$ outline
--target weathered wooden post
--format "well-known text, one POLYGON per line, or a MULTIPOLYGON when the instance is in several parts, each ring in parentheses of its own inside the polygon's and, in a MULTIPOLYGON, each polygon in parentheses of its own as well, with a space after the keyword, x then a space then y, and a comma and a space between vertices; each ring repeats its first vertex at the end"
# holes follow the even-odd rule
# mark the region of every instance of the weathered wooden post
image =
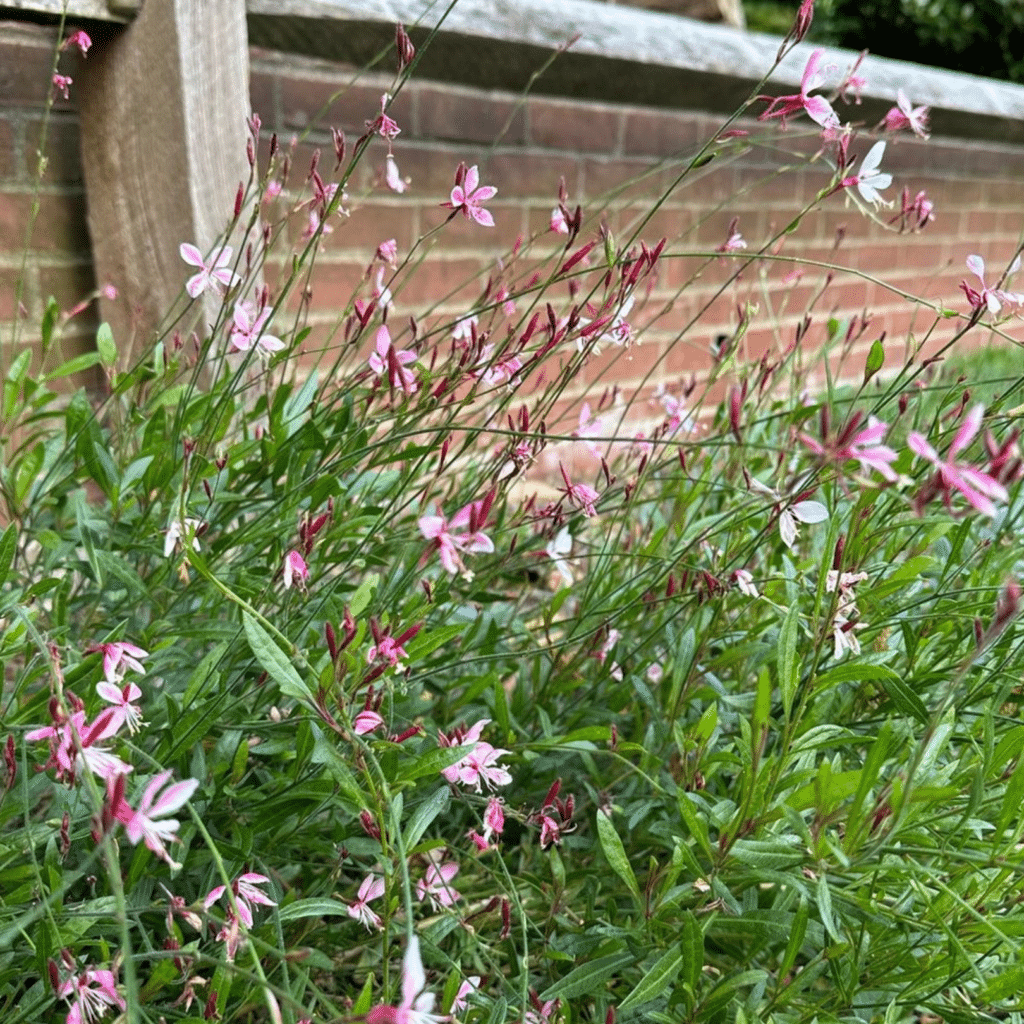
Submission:
POLYGON ((245 0, 147 0, 129 25, 98 41, 84 63, 77 89, 81 115, 82 148, 90 228, 98 282, 115 284, 121 292, 117 301, 103 300, 100 314, 111 323, 119 349, 137 354, 151 341, 153 330, 170 308, 191 270, 179 258, 179 244, 190 241, 206 254, 229 222, 239 182, 247 178, 246 119, 250 112, 248 54, 245 0))

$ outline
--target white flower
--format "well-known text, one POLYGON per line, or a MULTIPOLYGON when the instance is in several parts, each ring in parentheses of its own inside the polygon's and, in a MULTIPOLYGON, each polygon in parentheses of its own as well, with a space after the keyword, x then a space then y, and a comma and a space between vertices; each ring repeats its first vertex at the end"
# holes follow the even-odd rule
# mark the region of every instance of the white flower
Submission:
POLYGON ((892 182, 892 175, 879 171, 879 165, 884 154, 886 141, 879 141, 869 150, 862 163, 860 171, 856 176, 857 187, 863 199, 877 207, 879 205, 887 206, 891 205, 880 197, 879 191, 888 188, 892 182))
POLYGON ((545 553, 555 562, 555 567, 560 574, 565 586, 571 586, 574 581, 574 578, 568 563, 565 557, 571 554, 573 539, 568 527, 563 527, 559 532, 546 546, 545 553))

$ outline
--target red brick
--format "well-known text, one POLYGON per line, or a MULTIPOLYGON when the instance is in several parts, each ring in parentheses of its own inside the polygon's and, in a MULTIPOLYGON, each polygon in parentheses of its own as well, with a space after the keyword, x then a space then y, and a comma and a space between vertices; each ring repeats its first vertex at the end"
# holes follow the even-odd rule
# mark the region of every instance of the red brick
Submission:
MULTIPOLYGON (((38 268, 39 292, 41 300, 45 305, 51 295, 55 298, 60 309, 65 312, 89 298, 97 290, 92 261, 72 263, 54 267, 42 267, 38 268)), ((98 323, 97 307, 92 303, 88 308, 73 321, 79 329, 98 323)))
MULTIPOLYGON (((304 129, 315 123, 326 130, 332 127, 343 128, 353 141, 366 131, 366 121, 373 121, 380 113, 381 96, 385 89, 379 85, 359 83, 350 84, 350 77, 327 73, 323 75, 311 76, 297 74, 282 76, 279 83, 282 125, 284 129, 304 129)), ((406 88, 393 101, 389 108, 389 113, 405 134, 412 134, 412 93, 406 88)))
MULTIPOLYGON (((18 290, 18 283, 21 278, 21 272, 19 268, 0 268, 0 320, 11 323, 15 319, 16 297, 18 290)), ((22 304, 34 318, 36 314, 34 299, 34 291, 31 268, 26 268, 26 278, 22 286, 21 295, 22 304)))
POLYGON ((965 233, 965 238, 973 239, 980 235, 996 233, 1000 226, 1000 215, 993 210, 977 209, 971 209, 966 212, 966 220, 963 224, 963 229, 965 233))
MULTIPOLYGON (((53 115, 48 126, 45 151, 46 167, 42 180, 47 185, 81 185, 83 177, 78 119, 67 115, 53 115)), ((24 174, 27 180, 34 180, 38 172, 38 153, 41 140, 42 120, 33 120, 26 125, 24 174)))
POLYGON ((309 284, 312 289, 312 300, 311 307, 318 316, 325 316, 330 310, 339 313, 349 305, 357 291, 365 298, 370 287, 366 275, 366 262, 338 262, 326 258, 317 260, 314 264, 309 284))
MULTIPOLYGON (((418 265, 400 294, 404 309, 436 303, 460 307, 464 312, 478 298, 492 261, 469 258, 445 259, 429 258, 423 263, 418 265)), ((419 316, 424 310, 416 309, 415 315, 419 316)))
POLYGON ((623 113, 620 108, 579 102, 567 102, 535 97, 529 101, 530 135, 533 144, 544 148, 568 151, 573 153, 592 152, 614 155, 620 152, 620 138, 623 113))
MULTIPOLYGON (((51 73, 54 49, 57 44, 57 32, 53 29, 21 23, 0 22, 0 106, 32 104, 44 106, 51 84, 51 73)), ((73 62, 67 61, 68 67, 61 67, 62 72, 67 74, 73 62)))
POLYGON ((443 202, 448 201, 455 182, 455 173, 461 160, 468 166, 478 165, 484 184, 500 185, 488 178, 485 165, 486 151, 461 148, 455 150, 440 143, 407 143, 403 140, 401 145, 396 149, 395 157, 402 176, 411 178, 409 195, 421 200, 443 202))
MULTIPOLYGON (((40 196, 40 212, 35 222, 31 242, 31 251, 69 255, 90 252, 90 246, 85 217, 85 200, 81 192, 76 191, 66 195, 47 194, 40 196)), ((23 193, 0 194, 0 253, 22 253, 31 205, 31 196, 23 193)))
POLYGON ((515 100, 473 90, 450 86, 418 84, 413 89, 415 96, 415 115, 411 126, 416 139, 427 139, 500 145, 505 146, 521 144, 525 139, 525 122, 524 107, 515 100))
POLYGON ((21 132, 20 125, 15 125, 9 118, 0 118, 0 181, 12 181, 20 178, 21 164, 19 157, 21 132))
POLYGON ((629 156, 641 155, 668 156, 679 154, 694 155, 715 133, 721 125, 720 119, 684 112, 657 111, 640 108, 631 108, 625 112, 625 120, 622 151, 629 156))
POLYGON ((552 202, 557 198, 559 177, 565 176, 570 195, 576 195, 578 184, 572 173, 572 163, 562 158, 508 150, 496 152, 486 163, 486 172, 481 165, 481 184, 495 185, 503 198, 522 197, 551 198, 552 202))
MULTIPOLYGON (((645 200, 662 193, 663 172, 648 161, 617 159, 587 158, 582 163, 582 187, 589 206, 600 197, 623 202, 645 200)), ((577 193, 570 187, 570 200, 579 201, 577 193)))
POLYGON ((521 203, 503 203, 496 199, 485 204, 495 220, 494 228, 486 228, 465 217, 460 213, 450 220, 446 220, 451 212, 443 208, 423 210, 423 230, 444 223, 435 237, 437 249, 444 251, 472 249, 498 256, 510 251, 516 240, 525 230, 524 210, 521 203))
POLYGON ((279 76, 250 65, 249 93, 251 110, 260 116, 263 128, 262 133, 266 138, 282 124, 277 100, 279 76))
POLYGON ((371 259, 380 243, 392 238, 397 241, 400 254, 407 254, 422 230, 419 224, 419 212, 416 206, 408 203, 386 205, 373 202, 367 202, 361 205, 352 204, 350 216, 335 218, 333 222, 334 232, 325 238, 322 248, 326 253, 359 251, 371 259))

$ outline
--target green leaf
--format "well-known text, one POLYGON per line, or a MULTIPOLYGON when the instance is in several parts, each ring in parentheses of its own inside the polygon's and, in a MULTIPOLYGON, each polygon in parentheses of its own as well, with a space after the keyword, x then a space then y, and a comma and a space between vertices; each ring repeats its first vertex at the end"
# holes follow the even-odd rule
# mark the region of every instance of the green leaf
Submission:
POLYGON ((994 1002, 1011 998, 1017 996, 1024 988, 1024 966, 1014 965, 987 981, 984 991, 985 1002, 994 1002))
POLYGON ((45 375, 42 379, 47 382, 59 379, 79 373, 96 365, 102 360, 98 351, 90 351, 79 355, 67 361, 45 375))
POLYGON ((715 859, 710 841, 706 822, 700 815, 686 791, 680 787, 677 791, 677 802, 683 821, 691 835, 696 841, 709 861, 713 863, 715 859))
POLYGON ((298 900, 279 909, 277 916, 282 923, 312 917, 347 916, 348 912, 347 906, 339 901, 327 898, 308 898, 298 900))
MULTIPOLYGON (((466 626, 460 624, 444 626, 429 632, 422 631, 405 645, 411 663, 421 660, 438 648, 446 645, 465 631, 466 626)), ((353 608, 352 615, 357 614, 353 608)))
POLYGON ((640 900, 640 889, 622 841, 608 815, 599 810, 596 815, 597 821, 597 830, 601 846, 612 869, 622 880, 636 899, 640 900))
POLYGON ((448 805, 451 793, 450 787, 446 785, 441 787, 417 808, 405 830, 404 843, 407 851, 412 850, 419 842, 426 830, 435 819, 448 805))
POLYGON ((431 749, 413 759, 411 763, 405 766, 399 774, 396 783, 408 782, 427 775, 438 774, 444 769, 464 758, 473 748, 472 744, 453 747, 443 747, 431 749))
POLYGON ((921 699, 897 674, 893 673, 889 676, 880 677, 881 684, 897 709, 904 714, 916 718, 921 724, 927 724, 929 719, 928 711, 921 699))
POLYGON ((46 306, 41 323, 41 333, 42 347, 45 352, 48 349, 52 341, 55 328, 60 316, 60 306, 52 295, 47 298, 46 306))
POLYGON ((872 344, 865 362, 864 379, 865 385, 876 374, 882 369, 885 360, 884 349, 881 339, 876 339, 872 344))
POLYGON ((777 652, 777 661, 778 683, 785 716, 789 720, 793 701, 797 688, 799 677, 799 666, 797 645, 799 625, 799 609, 795 601, 788 610, 780 631, 777 652))
POLYGON ((842 938, 835 922, 832 906, 831 892, 827 880, 827 876, 823 873, 818 877, 816 899, 820 918, 830 937, 836 942, 840 942, 842 938))
POLYGON ((704 933, 695 915, 689 911, 684 911, 677 922, 680 930, 679 941, 683 956, 684 973, 682 980, 695 994, 701 977, 704 964, 704 933))
POLYGON ((118 354, 112 331, 109 323, 103 322, 98 326, 96 337, 96 347, 101 361, 106 367, 113 368, 116 363, 118 354))
POLYGON ((311 724, 315 738, 311 761, 315 764, 321 764, 326 768, 348 800, 358 807, 365 805, 365 796, 355 776, 341 755, 319 728, 311 724))
POLYGON ((802 897, 794 917, 792 926, 784 955, 778 971, 778 977, 784 978, 790 973, 803 944, 807 929, 809 910, 806 897, 802 897))
POLYGON ((675 979, 683 966, 685 957, 681 947, 677 945, 670 948, 648 969, 641 980, 628 996, 618 1006, 618 1010, 624 1012, 658 998, 675 979))
POLYGON ((0 587, 5 582, 10 572, 17 544, 17 527, 12 522, 0 537, 0 587))
POLYGON ((377 588, 380 578, 378 574, 374 573, 365 578, 350 598, 348 604, 351 615, 356 618, 369 606, 373 592, 377 588))
POLYGON ((564 999, 572 999, 585 994, 593 995, 596 989, 613 976, 622 968, 634 962, 633 953, 621 952, 599 958, 578 967, 544 991, 539 998, 543 1001, 559 998, 564 999))
POLYGON ((253 653, 260 665, 277 684, 283 695, 293 698, 307 706, 311 705, 309 690, 285 654, 271 637, 250 613, 243 611, 243 625, 246 636, 253 653))

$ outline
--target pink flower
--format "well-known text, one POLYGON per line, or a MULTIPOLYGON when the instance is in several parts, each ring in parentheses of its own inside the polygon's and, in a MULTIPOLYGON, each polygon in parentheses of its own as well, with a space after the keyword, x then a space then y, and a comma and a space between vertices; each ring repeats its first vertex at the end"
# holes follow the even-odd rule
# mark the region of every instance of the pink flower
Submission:
POLYGON ((738 229, 739 217, 734 217, 730 223, 728 236, 725 242, 718 246, 715 251, 723 254, 737 252, 747 249, 747 244, 738 229))
POLYGON ((402 131, 397 124, 386 112, 387 106, 391 99, 391 95, 386 92, 381 95, 381 112, 374 121, 365 123, 368 131, 377 133, 390 142, 402 131))
POLYGON ((588 517, 593 517, 597 516, 595 503, 599 496, 598 492, 593 488, 584 484, 572 484, 564 468, 560 465, 561 472, 566 485, 565 494, 571 504, 578 508, 588 517))
MULTIPOLYGON (((983 258, 978 255, 970 255, 966 261, 967 268, 979 279, 982 287, 980 292, 965 282, 960 283, 973 309, 978 310, 984 305, 992 316, 999 316, 1003 305, 1024 305, 1024 295, 1009 292, 1004 290, 989 288, 984 281, 985 265, 983 258)), ((1008 269, 1007 274, 1012 274, 1020 269, 1021 263, 1019 254, 1008 269)))
POLYGON ((494 553, 494 544, 483 531, 492 498, 489 496, 463 507, 448 522, 438 507, 438 515, 420 517, 417 524, 424 537, 434 542, 446 571, 453 575, 466 571, 459 552, 476 553, 494 553))
POLYGON ((897 89, 897 106, 890 109, 884 117, 884 126, 887 131, 895 131, 903 129, 909 129, 923 139, 928 139, 928 114, 930 109, 926 106, 912 107, 910 101, 902 89, 897 89))
POLYGON ((434 1006, 435 996, 425 991, 426 977, 420 952, 418 936, 414 935, 409 940, 403 963, 402 1000, 398 1007, 383 1005, 374 1007, 365 1015, 366 1024, 439 1024, 449 1018, 431 1013, 434 1006))
POLYGON ((579 438, 593 455, 600 458, 601 450, 591 438, 600 437, 607 433, 607 429, 602 418, 598 415, 592 415, 589 402, 584 402, 580 410, 578 428, 573 432, 573 436, 579 438))
POLYGON ((560 1006, 560 1000, 552 1000, 541 1003, 534 993, 530 992, 536 1008, 525 1011, 523 1019, 523 1024, 549 1024, 552 1018, 553 1014, 557 1013, 560 1006))
POLYGON ((121 687, 109 682, 97 683, 96 690, 102 699, 113 705, 108 728, 103 738, 116 734, 126 723, 130 733, 134 734, 144 724, 141 710, 134 702, 141 698, 142 692, 136 684, 131 682, 121 687))
POLYGON ((912 201, 910 197, 910 191, 908 187, 904 187, 901 194, 901 211, 887 223, 893 224, 899 222, 901 232, 905 230, 921 230, 929 221, 934 220, 934 204, 928 199, 925 191, 920 189, 912 201))
POLYGON ((353 731, 358 735, 365 735, 370 733, 381 727, 385 724, 383 719, 379 713, 370 709, 364 709, 356 715, 353 721, 353 731))
POLYGON ((492 835, 500 836, 503 832, 505 823, 503 803, 499 797, 491 796, 488 801, 484 814, 484 838, 489 840, 492 835))
POLYGON ((474 788, 477 793, 481 792, 481 784, 485 783, 490 788, 511 784, 512 778, 508 770, 496 763, 511 751, 495 747, 479 739, 483 728, 491 720, 483 719, 467 730, 461 727, 456 729, 449 736, 439 732, 438 739, 440 747, 472 745, 472 750, 457 762, 442 769, 442 774, 452 784, 460 783, 474 788))
POLYGON ((403 193, 407 190, 408 184, 401 176, 395 159, 391 153, 386 155, 385 178, 386 183, 391 190, 399 194, 403 193))
POLYGON ((897 476, 889 464, 897 459, 897 453, 887 446, 879 443, 887 433, 888 425, 870 416, 866 427, 857 431, 862 414, 855 412, 847 425, 831 442, 823 444, 808 435, 801 433, 798 438, 817 454, 839 464, 856 459, 864 471, 877 470, 887 481, 896 482, 897 476))
POLYGON ((481 792, 481 783, 485 783, 489 788, 508 785, 512 782, 512 777, 508 770, 496 763, 500 758, 511 753, 508 749, 496 748, 485 742, 479 742, 469 754, 457 763, 458 780, 464 785, 473 787, 476 792, 481 792))
POLYGON ((112 735, 111 722, 114 715, 114 709, 106 709, 92 724, 86 723, 84 711, 75 711, 69 719, 56 720, 53 725, 28 732, 25 738, 30 741, 48 739, 50 743, 50 755, 46 767, 55 767, 58 780, 73 783, 83 767, 106 781, 131 772, 133 768, 108 751, 95 745, 101 740, 112 735))
POLYGON ((467 1009, 467 998, 480 988, 481 976, 471 976, 462 982, 452 1003, 451 1010, 454 1013, 460 1013, 467 1009))
POLYGON ((191 298, 196 298, 209 288, 216 294, 221 295, 221 287, 230 288, 242 280, 230 267, 233 249, 229 246, 222 246, 208 265, 198 247, 187 243, 182 243, 178 250, 183 261, 192 266, 199 268, 199 272, 189 279, 186 285, 186 291, 191 298))
MULTIPOLYGON (((66 1019, 67 1024, 91 1024, 103 1017, 113 1008, 125 1011, 127 1007, 125 1001, 117 991, 115 974, 108 970, 86 969, 62 982, 57 988, 57 995, 72 1004, 66 1019)), ((64 953, 65 964, 70 958, 70 954, 64 953)))
POLYGON ((392 238, 379 244, 375 253, 376 258, 394 268, 397 262, 397 240, 392 238))
POLYGON ((290 588, 294 580, 299 589, 305 591, 309 575, 309 570, 304 560, 298 551, 292 550, 285 555, 283 570, 283 585, 286 590, 290 588))
POLYGON ((144 791, 137 810, 133 810, 123 798, 123 776, 113 780, 108 780, 108 791, 115 818, 123 823, 129 840, 135 846, 141 841, 156 855, 175 870, 181 866, 171 859, 164 843, 180 841, 175 833, 179 825, 179 820, 167 817, 183 806, 192 796, 199 784, 197 779, 188 779, 171 785, 167 785, 172 776, 171 771, 164 771, 153 777, 144 791))
POLYGON ((564 212, 561 207, 556 207, 551 211, 550 220, 550 231, 560 234, 569 234, 570 230, 569 225, 564 212))
POLYGON ((803 74, 799 93, 775 98, 758 97, 762 99, 771 99, 770 105, 757 119, 762 120, 779 117, 784 128, 788 116, 803 110, 817 123, 827 130, 833 132, 839 128, 839 119, 826 99, 820 96, 810 96, 809 93, 823 84, 828 69, 819 69, 823 53, 820 49, 814 51, 809 58, 803 74))
POLYGON ((956 456, 967 447, 981 426, 985 408, 979 404, 965 417, 951 445, 946 459, 942 459, 923 436, 917 432, 911 432, 908 437, 908 445, 914 453, 932 463, 938 470, 939 483, 948 506, 952 490, 959 491, 973 508, 985 515, 994 516, 996 512, 994 501, 1008 501, 1008 493, 1001 483, 985 472, 956 461, 956 456))
POLYGON ((78 48, 83 58, 87 56, 88 51, 92 45, 92 41, 89 35, 83 30, 77 30, 66 38, 61 46, 61 50, 66 50, 74 47, 78 48))
MULTIPOLYGON (((276 906, 276 902, 260 890, 257 886, 267 884, 270 880, 261 874, 251 872, 242 875, 234 880, 231 887, 234 894, 239 916, 246 928, 253 927, 253 905, 276 906)), ((208 893, 204 901, 204 905, 207 910, 226 893, 226 887, 222 885, 215 888, 208 893)))
POLYGON ((382 929, 382 920, 376 913, 369 908, 368 903, 384 895, 385 891, 385 881, 371 873, 362 881, 357 894, 357 899, 350 904, 347 909, 349 916, 359 921, 369 930, 373 928, 382 929))
POLYGON ((65 100, 69 99, 69 86, 73 84, 73 79, 69 76, 55 73, 52 78, 52 83, 55 91, 61 95, 65 100))
POLYGON ((326 235, 332 233, 334 229, 325 220, 322 224, 320 215, 318 211, 311 208, 308 212, 307 226, 301 237, 305 241, 312 239, 319 231, 320 235, 326 235))
POLYGON ((482 226, 493 227, 494 223, 492 215, 482 207, 483 203, 489 200, 497 193, 497 189, 491 186, 479 186, 479 176, 478 169, 475 164, 465 172, 464 180, 452 189, 450 202, 441 204, 453 210, 461 210, 466 219, 472 219, 482 226))
POLYGON ((408 394, 414 394, 418 389, 418 383, 413 373, 406 367, 417 360, 416 354, 410 350, 395 350, 387 325, 381 325, 377 332, 375 342, 375 350, 368 359, 370 368, 379 376, 387 371, 390 386, 408 394))
POLYGON ((98 649, 103 652, 103 668, 105 677, 108 683, 117 684, 122 680, 127 670, 132 670, 144 675, 145 669, 139 659, 148 657, 148 652, 132 644, 125 642, 115 642, 100 645, 98 649))
POLYGON ((474 371, 474 375, 489 387, 497 386, 507 381, 511 381, 521 370, 523 366, 521 358, 516 355, 505 355, 493 362, 489 362, 493 355, 493 345, 486 345, 481 355, 481 362, 485 364, 482 368, 474 371))
POLYGON ((264 327, 274 311, 266 307, 257 315, 251 302, 235 303, 233 321, 230 333, 230 344, 235 351, 250 351, 255 345, 261 354, 270 354, 282 350, 286 347, 284 342, 275 336, 263 333, 264 327))
POLYGON ((837 90, 838 94, 846 103, 850 102, 850 92, 855 102, 858 106, 861 102, 861 91, 868 85, 865 77, 856 74, 867 52, 866 50, 860 53, 852 66, 845 75, 837 90))
POLYGON ((814 8, 814 4, 815 0, 802 0, 796 16, 794 24, 791 31, 795 43, 803 40, 807 33, 813 20, 814 8))
POLYGON ((542 813, 540 819, 541 828, 539 842, 542 849, 546 849, 552 845, 560 845, 562 837, 562 832, 561 823, 547 813, 542 813))
POLYGON ((422 879, 417 882, 415 887, 417 899, 422 900, 429 898, 435 912, 442 907, 450 907, 461 898, 461 894, 449 883, 459 871, 459 865, 452 860, 439 865, 433 864, 429 865, 422 879))
MULTIPOLYGON (((253 904, 276 907, 276 903, 255 886, 265 884, 270 880, 259 873, 246 873, 234 880, 231 887, 237 909, 237 917, 230 900, 226 901, 227 909, 224 924, 217 936, 217 940, 225 942, 228 961, 233 961, 241 941, 241 928, 251 929, 253 925, 253 904)), ((204 905, 207 910, 226 893, 226 887, 222 885, 210 890, 204 901, 204 905)))
POLYGON ((387 634, 382 634, 377 643, 371 646, 367 653, 367 662, 370 663, 379 658, 385 661, 392 667, 398 666, 399 661, 408 657, 408 653, 401 644, 400 638, 395 638, 387 634))

